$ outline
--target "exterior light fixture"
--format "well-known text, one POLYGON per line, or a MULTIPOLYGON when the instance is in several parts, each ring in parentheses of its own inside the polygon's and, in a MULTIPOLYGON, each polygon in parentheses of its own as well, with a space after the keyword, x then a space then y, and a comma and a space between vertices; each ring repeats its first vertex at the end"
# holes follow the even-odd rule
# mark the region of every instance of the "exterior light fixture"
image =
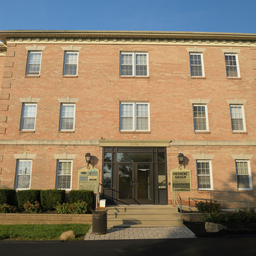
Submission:
POLYGON ((85 159, 87 163, 87 167, 89 170, 89 165, 91 162, 91 154, 90 153, 86 153, 85 158, 85 159))
POLYGON ((179 164, 182 164, 184 160, 184 155, 181 153, 179 153, 178 158, 179 164))

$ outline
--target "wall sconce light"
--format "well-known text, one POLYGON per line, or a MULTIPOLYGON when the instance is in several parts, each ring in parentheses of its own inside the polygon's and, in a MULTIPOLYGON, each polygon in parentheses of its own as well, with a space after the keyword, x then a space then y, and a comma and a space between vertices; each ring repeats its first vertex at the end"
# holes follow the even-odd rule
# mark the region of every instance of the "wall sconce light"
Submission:
POLYGON ((89 170, 89 165, 91 162, 91 154, 90 153, 86 153, 85 158, 85 159, 87 163, 87 167, 89 170))
POLYGON ((181 166, 184 160, 184 155, 181 153, 179 153, 178 158, 179 163, 181 166))

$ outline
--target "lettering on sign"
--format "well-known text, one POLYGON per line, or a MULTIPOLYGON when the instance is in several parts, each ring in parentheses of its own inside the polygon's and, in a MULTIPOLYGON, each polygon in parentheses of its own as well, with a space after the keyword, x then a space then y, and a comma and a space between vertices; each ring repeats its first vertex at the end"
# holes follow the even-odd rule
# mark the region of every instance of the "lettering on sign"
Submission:
POLYGON ((99 182, 99 169, 95 168, 87 169, 87 167, 81 168, 83 169, 78 170, 78 190, 92 190, 95 192, 97 192, 97 190, 99 182))

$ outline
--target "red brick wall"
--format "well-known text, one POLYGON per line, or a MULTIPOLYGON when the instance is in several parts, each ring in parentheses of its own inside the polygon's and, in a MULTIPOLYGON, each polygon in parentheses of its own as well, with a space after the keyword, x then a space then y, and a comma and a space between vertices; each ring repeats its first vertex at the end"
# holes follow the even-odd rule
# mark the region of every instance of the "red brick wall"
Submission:
MULTIPOLYGON (((24 44, 8 45, 6 61, 15 63, 5 67, 6 76, 3 83, 11 83, 11 88, 5 88, 5 92, 10 94, 10 99, 1 100, 2 106, 7 106, 8 111, 0 110, 0 116, 7 116, 6 133, 0 135, 0 140, 97 140, 102 137, 106 139, 132 139, 153 140, 218 141, 254 141, 256 137, 255 127, 256 123, 255 92, 255 74, 252 50, 248 47, 232 47, 241 50, 238 55, 241 78, 227 80, 225 71, 224 54, 220 49, 229 47, 209 46, 202 46, 207 49, 203 53, 205 73, 205 79, 190 78, 189 54, 185 46, 157 45, 92 45, 77 45, 82 47, 79 53, 78 78, 63 78, 63 64, 64 52, 61 48, 62 44, 42 44, 46 47, 42 54, 41 77, 25 77, 27 54, 24 44), (150 133, 136 132, 119 132, 119 101, 148 101, 150 105, 150 133), (120 51, 138 51, 149 52, 149 77, 119 77, 120 51), (35 132, 23 132, 19 131, 22 105, 19 99, 29 97, 42 98, 38 104, 35 132), (79 98, 76 107, 75 132, 59 132, 60 103, 56 98, 79 98), (204 134, 194 133, 192 106, 189 99, 211 99, 208 105, 209 133, 204 134), (242 134, 232 133, 230 118, 229 106, 225 99, 247 99, 244 107, 247 132, 242 134)), ((52 155, 64 153, 78 154, 74 161, 72 187, 76 190, 77 182, 77 170, 85 165, 84 154, 88 152, 100 159, 97 166, 101 170, 101 148, 96 146, 87 147, 83 146, 14 146, 5 145, 0 151, 3 159, 0 165, 2 172, 0 178, 2 187, 14 187, 14 182, 16 161, 12 154, 21 154, 25 152, 37 155, 33 162, 31 188, 47 189, 55 187, 56 173, 56 160, 52 155)), ((192 188, 197 189, 196 168, 196 162, 191 155, 203 153, 216 155, 212 161, 213 183, 213 189, 231 189, 236 190, 235 162, 231 154, 255 154, 255 147, 209 146, 172 146, 167 150, 168 171, 178 166, 177 155, 181 152, 189 158, 188 168, 192 170, 192 188)), ((253 158, 251 165, 253 183, 255 188, 254 170, 256 166, 253 158)), ((172 195, 169 190, 169 200, 172 195)))

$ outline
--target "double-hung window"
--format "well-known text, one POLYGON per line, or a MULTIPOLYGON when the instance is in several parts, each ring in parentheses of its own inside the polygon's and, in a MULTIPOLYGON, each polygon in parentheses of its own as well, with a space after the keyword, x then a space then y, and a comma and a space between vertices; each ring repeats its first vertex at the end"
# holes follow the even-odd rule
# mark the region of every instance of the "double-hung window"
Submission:
POLYGON ((237 189, 240 190, 248 190, 252 189, 252 184, 250 167, 249 162, 248 160, 236 160, 236 165, 237 183, 237 189))
POLYGON ((240 77, 239 69, 238 60, 237 54, 225 54, 225 59, 226 71, 227 77, 240 77))
POLYGON ((198 189, 201 190, 208 190, 212 189, 212 185, 211 168, 211 162, 206 160, 197 160, 197 171, 198 189))
POLYGON ((64 76, 77 76, 78 72, 78 52, 71 52, 65 51, 64 64, 64 76))
POLYGON ((134 52, 121 52, 120 55, 120 75, 123 76, 148 76, 148 53, 134 52))
POLYGON ((120 131, 148 131, 150 130, 149 119, 149 103, 139 102, 121 102, 120 105, 120 131))
POLYGON ((194 104, 193 107, 194 126, 194 131, 198 132, 203 131, 208 131, 208 124, 207 109, 207 105, 198 105, 194 104))
POLYGON ((245 123, 244 112, 243 105, 230 105, 230 111, 231 119, 232 131, 235 132, 244 132, 245 130, 245 123))
POLYGON ((22 108, 22 112, 21 125, 20 130, 25 131, 34 131, 35 129, 36 118, 37 108, 37 104, 28 104, 24 103, 22 108))
POLYGON ((36 76, 40 75, 40 71, 41 63, 42 52, 39 52, 29 51, 28 54, 27 66, 26 75, 38 75, 36 76))
POLYGON ((190 69, 191 77, 204 77, 203 59, 203 57, 202 53, 190 53, 190 69))
POLYGON ((57 169, 56 185, 56 189, 61 189, 70 190, 72 186, 72 168, 73 162, 70 160, 58 160, 57 169))
POLYGON ((32 164, 32 160, 17 160, 16 177, 15 185, 15 189, 30 189, 31 180, 32 164))
POLYGON ((73 131, 75 126, 75 104, 63 104, 65 103, 61 104, 60 119, 60 131, 73 131))

